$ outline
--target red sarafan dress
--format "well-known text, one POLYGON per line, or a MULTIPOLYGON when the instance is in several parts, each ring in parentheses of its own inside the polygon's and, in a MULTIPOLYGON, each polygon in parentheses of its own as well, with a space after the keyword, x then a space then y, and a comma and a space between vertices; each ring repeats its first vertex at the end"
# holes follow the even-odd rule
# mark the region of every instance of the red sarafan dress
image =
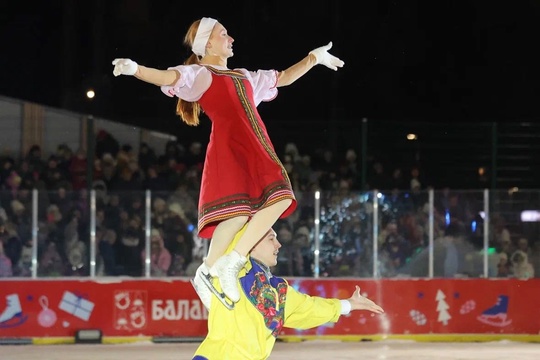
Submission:
POLYGON ((277 74, 274 70, 252 72, 242 69, 232 70, 217 66, 181 65, 170 69, 178 70, 181 75, 177 84, 162 87, 162 91, 169 96, 176 96, 188 101, 198 101, 202 109, 212 122, 212 127, 203 170, 199 202, 199 213, 198 226, 199 236, 203 238, 211 238, 216 226, 220 221, 239 216, 253 216, 257 211, 284 199, 292 199, 293 203, 280 217, 288 217, 296 209, 296 201, 288 175, 276 153, 269 137, 265 126, 256 108, 261 101, 269 101, 277 97, 277 74))

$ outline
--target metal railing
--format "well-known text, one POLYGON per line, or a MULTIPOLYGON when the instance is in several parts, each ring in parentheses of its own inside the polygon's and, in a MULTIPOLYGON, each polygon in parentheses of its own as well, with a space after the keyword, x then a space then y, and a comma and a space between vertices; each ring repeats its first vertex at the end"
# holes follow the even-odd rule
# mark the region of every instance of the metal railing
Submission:
MULTIPOLYGON (((400 191, 386 192, 317 192, 300 194, 297 212, 291 217, 279 220, 274 227, 280 237, 280 231, 290 231, 292 241, 283 241, 276 273, 289 276, 389 278, 402 277, 530 277, 534 275, 511 273, 520 265, 511 263, 520 260, 530 264, 529 269, 538 269, 540 258, 540 190, 508 192, 487 190, 455 191, 454 192, 430 190, 413 192, 400 191), (309 232, 309 240, 297 240, 309 232), (506 267, 511 272, 500 271, 506 267)), ((68 192, 61 197, 55 192, 41 193, 34 189, 28 196, 1 202, 3 222, 1 235, 4 255, 12 261, 12 277, 37 279, 55 276, 82 276, 91 278, 116 275, 148 278, 166 276, 192 276, 188 263, 199 263, 207 250, 207 240, 198 238, 195 227, 196 217, 187 204, 182 203, 172 197, 173 193, 129 192, 104 195, 92 189, 88 197, 84 192, 68 192), (169 253, 175 271, 155 268, 157 254, 163 248, 169 253), (156 234, 153 229, 157 230, 162 240, 161 247, 155 247, 151 241, 156 234), (112 273, 103 257, 105 251, 111 265, 119 269, 112 273), (110 200, 116 196, 118 204, 110 200)), ((1 193, 2 199, 10 199, 12 193, 1 193)))

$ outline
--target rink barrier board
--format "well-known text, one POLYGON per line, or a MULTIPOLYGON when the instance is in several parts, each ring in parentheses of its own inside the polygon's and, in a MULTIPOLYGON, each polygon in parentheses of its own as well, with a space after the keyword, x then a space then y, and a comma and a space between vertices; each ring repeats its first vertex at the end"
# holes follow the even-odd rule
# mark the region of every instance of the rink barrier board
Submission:
MULTIPOLYGON (((338 322, 307 330, 283 329, 279 338, 285 341, 321 339, 339 339, 345 341, 374 341, 388 339, 397 339, 421 341, 486 341, 509 340, 539 342, 540 318, 537 305, 540 301, 540 279, 521 280, 511 279, 373 279, 330 278, 321 279, 291 278, 289 284, 305 294, 348 299, 357 284, 362 293, 381 305, 387 311, 382 316, 364 312, 354 312, 347 316, 342 316, 338 322)), ((83 329, 100 329, 103 334, 103 342, 112 343, 185 339, 203 338, 207 329, 207 313, 198 298, 188 278, 138 279, 114 278, 84 279, 63 278, 48 280, 2 280, 0 284, 0 342, 21 339, 32 339, 31 343, 53 344, 74 342, 75 331, 83 329)))
MULTIPOLYGON (((505 341, 535 343, 540 343, 540 335, 518 335, 506 334, 502 335, 490 334, 418 334, 414 335, 383 335, 361 336, 338 335, 316 336, 291 336, 283 335, 279 337, 278 341, 289 343, 296 343, 308 341, 319 341, 323 340, 328 341, 357 342, 384 341, 393 340, 419 342, 490 342, 505 341)), ((153 343, 175 343, 200 342, 204 338, 190 338, 188 342, 183 338, 156 339, 151 337, 105 337, 101 340, 103 344, 153 343)), ((16 339, 12 338, 6 339, 0 339, 0 345, 56 345, 75 344, 75 337, 52 337, 50 338, 16 339)))
POLYGON ((291 336, 283 335, 279 337, 279 341, 288 342, 298 342, 320 340, 332 340, 346 342, 356 342, 398 340, 420 342, 484 342, 507 341, 519 342, 540 343, 540 335, 490 334, 415 334, 413 335, 368 335, 361 336, 339 335, 315 336, 291 336))

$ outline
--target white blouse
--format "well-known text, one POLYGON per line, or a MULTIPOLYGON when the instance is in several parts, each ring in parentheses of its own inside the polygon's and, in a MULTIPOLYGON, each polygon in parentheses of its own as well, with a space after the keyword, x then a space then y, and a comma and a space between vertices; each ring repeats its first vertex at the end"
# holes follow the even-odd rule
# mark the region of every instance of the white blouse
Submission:
MULTIPOLYGON (((171 86, 161 86, 161 91, 166 95, 170 97, 177 97, 190 102, 198 101, 210 86, 212 82, 212 74, 205 66, 195 64, 191 65, 182 65, 168 68, 177 71, 181 74, 179 80, 171 86)), ((258 106, 262 100, 266 102, 273 100, 278 95, 277 82, 277 71, 273 70, 259 70, 255 72, 242 69, 233 69, 243 73, 252 85, 255 105, 258 106)), ((212 67, 221 70, 227 70, 227 67, 212 65, 212 67)))

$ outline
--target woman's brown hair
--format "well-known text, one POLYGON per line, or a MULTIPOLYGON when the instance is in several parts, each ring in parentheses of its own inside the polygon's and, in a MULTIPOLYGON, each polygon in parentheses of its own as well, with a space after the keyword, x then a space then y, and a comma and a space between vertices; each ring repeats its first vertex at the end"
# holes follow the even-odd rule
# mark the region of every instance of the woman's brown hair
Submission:
MULTIPOLYGON (((180 116, 183 121, 187 124, 191 126, 195 126, 199 125, 199 117, 201 109, 199 102, 190 102, 183 100, 179 98, 177 104, 176 110, 176 114, 180 116)), ((197 20, 192 23, 187 32, 184 38, 184 44, 191 50, 195 36, 199 26, 200 20, 197 20)), ((200 62, 198 56, 193 53, 184 61, 184 65, 197 64, 200 62)))

